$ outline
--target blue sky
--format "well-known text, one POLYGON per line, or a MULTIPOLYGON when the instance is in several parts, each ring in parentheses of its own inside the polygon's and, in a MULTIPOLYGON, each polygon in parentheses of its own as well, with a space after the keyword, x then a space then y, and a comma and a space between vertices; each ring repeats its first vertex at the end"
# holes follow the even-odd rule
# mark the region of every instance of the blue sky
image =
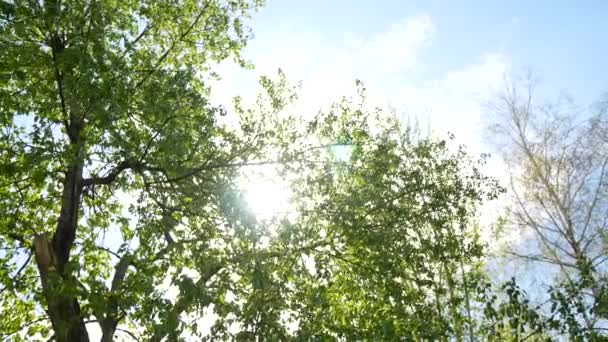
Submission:
POLYGON ((304 115, 313 114, 323 105, 351 93, 356 77, 365 82, 371 102, 392 106, 403 117, 416 118, 421 126, 441 135, 449 131, 474 154, 493 151, 484 141, 484 128, 493 118, 486 105, 503 86, 505 75, 518 75, 530 68, 540 80, 539 101, 566 92, 581 106, 590 105, 608 91, 608 45, 604 43, 608 32, 608 1, 405 1, 391 0, 363 1, 327 0, 291 1, 271 1, 254 16, 251 22, 255 37, 243 54, 256 65, 255 71, 244 71, 225 63, 218 68, 224 85, 212 88, 221 100, 226 101, 232 96, 253 94, 258 91, 257 76, 274 74, 280 66, 292 82, 303 81, 299 111, 304 115))
POLYGON ((608 65, 606 61, 608 46, 605 41, 608 30, 608 2, 604 1, 422 1, 387 0, 375 1, 313 0, 309 1, 271 1, 254 17, 253 26, 258 40, 263 40, 268 36, 287 27, 296 32, 319 32, 329 41, 338 43, 346 33, 364 37, 382 32, 387 26, 404 18, 425 15, 430 17, 435 30, 432 43, 420 53, 420 67, 407 76, 414 81, 439 78, 444 73, 466 66, 484 54, 491 52, 503 54, 509 61, 514 71, 529 67, 540 75, 544 86, 553 90, 567 90, 583 103, 592 101, 608 88, 608 65))

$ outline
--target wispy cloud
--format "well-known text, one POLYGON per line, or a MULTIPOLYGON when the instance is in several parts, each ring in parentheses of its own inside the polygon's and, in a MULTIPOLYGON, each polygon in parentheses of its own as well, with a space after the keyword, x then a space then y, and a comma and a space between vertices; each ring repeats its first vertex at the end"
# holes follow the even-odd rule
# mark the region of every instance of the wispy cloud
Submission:
MULTIPOLYGON (((261 75, 274 75, 280 66, 292 82, 302 81, 303 87, 299 95, 300 100, 294 110, 303 115, 314 114, 320 108, 345 96, 354 94, 354 79, 362 79, 368 90, 368 99, 372 104, 389 105, 409 118, 417 120, 423 129, 429 128, 432 133, 445 136, 448 131, 455 134, 458 142, 467 145, 473 154, 488 152, 488 148, 482 144, 482 131, 485 115, 484 104, 490 99, 493 90, 500 86, 505 73, 509 70, 509 60, 504 54, 490 51, 480 56, 472 56, 470 63, 441 74, 433 73, 434 78, 420 80, 412 75, 428 67, 421 58, 425 49, 434 43, 433 38, 437 33, 432 18, 426 14, 403 18, 387 25, 384 30, 366 35, 356 35, 345 32, 341 38, 330 38, 319 32, 291 27, 264 35, 258 35, 245 54, 257 65, 254 71, 244 71, 227 64, 220 66, 219 72, 225 77, 214 90, 216 97, 226 104, 233 95, 253 96, 259 89, 256 79, 261 75)), ((497 164, 492 169, 498 173, 503 167, 497 164)))
POLYGON ((263 36, 259 36, 252 43, 246 54, 256 64, 254 73, 237 70, 233 65, 221 65, 218 72, 223 75, 223 83, 216 95, 224 101, 232 94, 246 94, 254 92, 257 78, 261 75, 274 74, 280 66, 292 81, 303 81, 304 88, 301 95, 305 102, 317 106, 347 94, 352 90, 355 78, 381 85, 383 78, 411 70, 416 66, 420 50, 431 42, 433 31, 433 25, 430 17, 423 15, 403 19, 387 26, 386 30, 366 37, 345 33, 343 39, 337 41, 326 38, 321 32, 307 31, 299 31, 291 27, 263 36))
POLYGON ((423 15, 421 16, 405 18, 391 25, 388 30, 375 35, 368 40, 363 40, 358 49, 354 51, 355 64, 357 68, 364 69, 366 73, 373 74, 395 73, 400 72, 407 71, 416 66, 418 58, 419 51, 431 41, 434 30, 433 24, 429 16, 423 15))

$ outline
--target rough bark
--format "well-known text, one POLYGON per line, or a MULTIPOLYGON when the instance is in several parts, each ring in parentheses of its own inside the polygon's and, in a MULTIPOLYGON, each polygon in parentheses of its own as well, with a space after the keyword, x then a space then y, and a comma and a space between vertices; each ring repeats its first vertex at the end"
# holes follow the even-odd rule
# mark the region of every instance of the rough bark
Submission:
POLYGON ((82 163, 82 155, 83 143, 80 137, 82 126, 73 115, 72 122, 67 128, 70 139, 70 146, 74 152, 74 156, 68 163, 68 168, 63 181, 63 189, 61 199, 61 207, 56 229, 51 241, 45 233, 34 237, 35 255, 47 304, 47 311, 55 333, 55 342, 88 342, 89 338, 76 294, 77 282, 68 266, 70 254, 76 235, 80 205, 81 201, 83 168, 82 163))

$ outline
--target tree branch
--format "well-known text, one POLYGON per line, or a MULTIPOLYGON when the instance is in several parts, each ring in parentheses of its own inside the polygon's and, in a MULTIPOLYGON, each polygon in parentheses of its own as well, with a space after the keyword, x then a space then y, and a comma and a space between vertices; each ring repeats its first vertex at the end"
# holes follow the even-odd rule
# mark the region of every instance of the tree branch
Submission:
MULTIPOLYGON (((31 260, 31 259, 33 255, 32 253, 29 253, 27 259, 15 274, 13 277, 14 278, 14 282, 18 282, 19 280, 17 279, 31 260)), ((13 287, 8 285, 1 289, 0 290, 0 295, 6 290, 10 287, 13 287)))
POLYGON ((162 63, 168 56, 172 50, 176 47, 179 42, 183 41, 183 39, 189 35, 205 13, 210 3, 208 0, 193 21, 185 31, 176 39, 172 42, 170 46, 157 61, 151 71, 146 75, 136 84, 135 89, 139 88, 142 85, 146 82, 149 78, 158 68, 162 63))
POLYGON ((137 341, 141 341, 141 339, 134 334, 135 333, 129 331, 125 329, 119 328, 115 329, 130 336, 133 340, 137 341))
MULTIPOLYGON (((177 319, 183 312, 187 310, 191 302, 190 298, 186 296, 180 296, 175 302, 171 310, 168 314, 166 319, 177 319)), ((218 263, 208 268, 207 272, 201 275, 199 279, 195 282, 195 287, 199 288, 204 287, 209 280, 217 273, 225 267, 218 263)), ((166 334, 166 330, 156 330, 150 341, 155 342, 160 342, 164 338, 166 334)))
POLYGON ((102 330, 102 336, 101 341, 112 341, 118 324, 122 317, 118 316, 118 310, 119 304, 116 296, 122 285, 128 269, 132 262, 132 255, 127 252, 120 259, 115 268, 115 272, 111 283, 110 294, 107 312, 104 314, 98 314, 103 317, 98 317, 99 322, 102 330))
POLYGON ((541 255, 534 256, 532 255, 523 255, 512 251, 508 251, 507 253, 513 256, 524 259, 527 259, 531 261, 548 263, 562 267, 568 267, 579 270, 578 269, 578 268, 575 264, 565 262, 561 260, 555 260, 545 257, 541 255))
POLYGON ((144 167, 145 165, 141 162, 129 160, 126 160, 121 162, 104 177, 95 177, 87 178, 82 180, 82 185, 86 187, 86 186, 97 185, 108 185, 114 182, 119 175, 124 171, 128 169, 139 169, 144 167))

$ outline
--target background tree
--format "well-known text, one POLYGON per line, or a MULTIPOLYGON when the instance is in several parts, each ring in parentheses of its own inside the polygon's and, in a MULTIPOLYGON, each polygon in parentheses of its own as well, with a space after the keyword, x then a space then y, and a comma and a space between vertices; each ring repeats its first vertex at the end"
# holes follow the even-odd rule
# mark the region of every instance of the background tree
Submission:
MULTIPOLYGON (((485 199, 495 197, 500 191, 495 182, 479 174, 477 161, 468 158, 462 150, 451 152, 447 141, 419 137, 413 129, 403 126, 386 111, 367 107, 363 98, 343 99, 308 123, 308 131, 314 133, 310 148, 315 152, 307 158, 280 166, 285 174, 296 174, 293 187, 298 218, 280 223, 273 244, 282 245, 313 246, 285 258, 264 263, 257 276, 261 278, 257 295, 253 284, 251 301, 236 305, 242 310, 247 307, 255 317, 266 319, 276 306, 283 308, 296 340, 325 339, 372 340, 465 338, 478 333, 472 306, 477 299, 475 291, 483 277, 479 268, 484 247, 476 237, 475 220, 476 207, 485 199)), ((273 327, 264 320, 264 336, 279 336, 285 340, 283 328, 273 327)), ((256 330, 252 327, 249 336, 256 336, 256 330)))
POLYGON ((534 96, 535 81, 531 76, 520 81, 508 82, 506 88, 496 99, 492 108, 496 114, 492 131, 511 171, 510 192, 515 203, 508 209, 508 222, 516 229, 520 228, 534 237, 536 245, 525 244, 508 252, 512 255, 545 264, 541 267, 556 268, 561 279, 551 284, 558 287, 560 283, 569 288, 570 300, 581 309, 573 311, 575 321, 582 322, 587 330, 601 329, 596 307, 605 295, 603 291, 605 279, 606 245, 608 202, 608 145, 604 134, 606 107, 601 105, 586 112, 577 107, 565 96, 558 101, 540 104, 534 96), (579 289, 572 293, 573 286, 579 289))

